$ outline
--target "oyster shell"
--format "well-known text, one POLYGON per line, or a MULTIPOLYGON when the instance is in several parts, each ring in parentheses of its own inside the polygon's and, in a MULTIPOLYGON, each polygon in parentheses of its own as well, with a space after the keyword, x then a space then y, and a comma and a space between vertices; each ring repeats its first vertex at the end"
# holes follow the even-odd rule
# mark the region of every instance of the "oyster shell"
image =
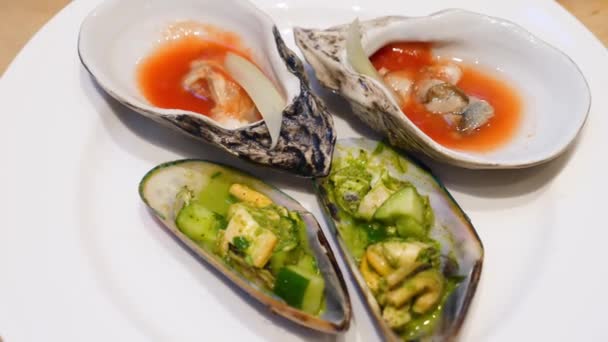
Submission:
POLYGON ((209 0, 196 1, 192 0, 165 1, 159 0, 142 0, 128 1, 111 0, 105 2, 92 12, 82 24, 79 37, 78 52, 82 63, 97 83, 111 96, 126 106, 143 115, 187 135, 219 147, 231 154, 253 162, 277 168, 305 177, 324 175, 328 172, 335 140, 332 118, 320 100, 311 93, 301 61, 285 44, 271 18, 245 0, 229 0, 220 2, 209 0), (228 129, 206 116, 184 110, 159 108, 149 104, 137 88, 135 73, 137 61, 150 53, 158 41, 174 37, 162 37, 163 30, 176 21, 193 21, 213 25, 239 35, 250 48, 254 61, 287 98, 287 105, 284 109, 280 135, 276 146, 271 149, 271 138, 264 121, 259 121, 234 129, 228 129))
POLYGON ((328 243, 314 216, 303 208, 299 203, 277 189, 249 175, 230 167, 199 160, 180 160, 162 164, 149 171, 143 178, 139 187, 139 192, 142 199, 169 232, 194 253, 222 274, 249 295, 268 307, 271 311, 296 323, 309 328, 328 333, 336 333, 348 328, 351 315, 351 306, 344 280, 328 243), (220 173, 226 173, 234 180, 266 196, 275 203, 299 214, 306 226, 308 242, 317 262, 317 266, 325 282, 325 308, 320 316, 313 315, 290 306, 277 296, 238 272, 222 258, 207 248, 202 247, 177 228, 176 219, 177 215, 184 206, 188 199, 184 197, 184 188, 190 193, 198 193, 209 183, 210 179, 215 177, 220 173))
POLYGON ((356 72, 348 60, 346 50, 349 25, 340 25, 323 30, 317 29, 294 28, 295 41, 322 85, 343 96, 350 104, 355 115, 367 125, 387 137, 389 143, 397 147, 426 154, 434 159, 457 166, 475 169, 518 168, 536 165, 555 158, 573 141, 585 122, 590 104, 589 89, 585 79, 576 65, 564 54, 515 24, 505 20, 462 10, 446 10, 424 17, 411 17, 389 16, 360 22, 363 51, 369 56, 388 43, 399 41, 415 41, 434 42, 433 52, 441 57, 458 58, 499 73, 517 89, 524 105, 521 114, 521 121, 513 137, 501 148, 485 152, 465 151, 447 148, 437 143, 425 134, 403 114, 387 86, 372 77, 356 72), (567 104, 555 102, 556 98, 568 98, 567 104))
MULTIPOLYGON (((381 146, 379 142, 362 138, 338 140, 332 168, 340 167, 345 159, 352 157, 356 158, 364 151, 368 157, 366 167, 372 175, 372 180, 382 178, 382 173, 387 172, 397 180, 411 183, 420 195, 427 196, 434 215, 429 233, 431 238, 440 243, 441 264, 440 268, 444 276, 455 275, 461 276, 462 280, 445 300, 441 312, 441 316, 430 336, 422 336, 424 340, 442 341, 452 339, 458 334, 475 292, 482 269, 483 257, 483 246, 469 219, 443 186, 432 174, 429 170, 414 161, 386 146, 381 146)), ((397 341, 401 339, 383 318, 378 302, 360 270, 364 270, 363 262, 366 258, 361 256, 362 264, 358 264, 354 255, 355 251, 349 248, 348 231, 344 230, 350 223, 340 204, 333 203, 337 195, 331 191, 330 177, 314 180, 318 195, 328 215, 329 225, 337 235, 338 245, 353 274, 359 289, 364 295, 366 306, 373 317, 381 334, 386 340, 397 341)), ((373 245, 378 237, 364 239, 358 235, 353 245, 361 247, 360 251, 369 251, 368 246, 373 245)), ((358 194, 363 196, 359 212, 366 198, 365 194, 358 194)), ((392 280, 388 277, 386 281, 390 284, 392 280)), ((372 187, 371 193, 378 188, 372 187)), ((338 170, 332 170, 332 175, 338 170)))

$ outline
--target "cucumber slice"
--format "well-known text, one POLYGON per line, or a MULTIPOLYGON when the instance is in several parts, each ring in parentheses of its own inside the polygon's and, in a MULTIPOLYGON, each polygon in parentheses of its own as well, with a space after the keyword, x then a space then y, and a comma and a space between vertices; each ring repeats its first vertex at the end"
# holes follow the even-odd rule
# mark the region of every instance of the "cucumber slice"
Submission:
POLYGON ((200 193, 196 199, 196 202, 209 209, 223 216, 227 215, 229 206, 234 202, 229 193, 229 189, 232 184, 232 180, 230 175, 224 172, 218 172, 210 177, 209 183, 205 186, 204 190, 200 193))
POLYGON ((285 265, 286 261, 287 261, 289 256, 289 252, 283 251, 277 251, 279 252, 274 252, 271 257, 269 262, 271 271, 274 274, 278 274, 278 273, 285 265))
POLYGON ((312 274, 316 274, 317 268, 314 258, 310 255, 302 255, 298 261, 297 266, 299 269, 306 273, 312 274))
POLYGON ((295 266, 288 266, 281 269, 277 276, 273 292, 286 301, 289 305, 311 314, 315 314, 319 312, 322 304, 324 291, 324 281, 321 276, 309 273, 295 266))
POLYGON ((378 183, 381 183, 377 185, 364 196, 359 205, 357 212, 357 217, 361 218, 368 221, 372 219, 377 209, 391 196, 393 192, 389 189, 381 182, 378 183))
POLYGON ((223 218, 197 202, 192 202, 181 209, 176 218, 176 224, 180 231, 182 232, 191 239, 197 242, 201 242, 212 243, 216 241, 218 231, 222 226, 223 218))
POLYGON ((405 216, 406 217, 401 217, 396 220, 397 233, 400 237, 405 238, 412 237, 418 239, 424 239, 427 234, 427 229, 421 224, 417 221, 411 217, 405 216))
POLYGON ((392 195, 378 208, 374 214, 374 218, 386 222, 395 222, 398 218, 405 217, 411 217, 420 223, 424 222, 425 207, 423 199, 417 192, 415 188, 408 186, 398 191, 392 195))

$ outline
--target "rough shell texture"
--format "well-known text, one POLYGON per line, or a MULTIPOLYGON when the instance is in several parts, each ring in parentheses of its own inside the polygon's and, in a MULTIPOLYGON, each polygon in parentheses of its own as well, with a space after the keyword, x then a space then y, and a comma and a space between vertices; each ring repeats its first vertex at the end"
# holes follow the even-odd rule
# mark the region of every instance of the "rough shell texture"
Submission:
POLYGON ((285 44, 271 18, 247 1, 241 0, 227 0, 220 3, 209 0, 180 0, 169 2, 158 0, 136 0, 128 2, 112 0, 105 2, 88 16, 82 24, 79 37, 78 49, 81 62, 97 83, 109 94, 124 105, 145 116, 190 136, 217 146, 235 156, 257 163, 281 169, 305 177, 319 176, 327 174, 331 160, 335 138, 332 117, 319 99, 311 93, 301 61, 285 44), (280 137, 275 148, 270 150, 270 135, 263 120, 235 129, 228 129, 206 116, 184 110, 159 108, 150 104, 139 91, 135 74, 138 61, 150 54, 158 43, 175 38, 161 36, 167 27, 179 21, 192 22, 210 25, 237 34, 252 53, 253 60, 280 89, 287 99, 288 104, 284 110, 280 137), (133 21, 132 16, 138 16, 141 20, 133 21))
MULTIPOLYGON (((435 220, 430 233, 435 240, 439 241, 442 247, 441 255, 451 255, 457 260, 459 267, 455 273, 464 278, 445 303, 440 321, 433 334, 426 338, 435 341, 442 341, 456 339, 476 290, 483 264, 483 246, 474 228, 466 215, 439 181, 428 169, 400 153, 400 168, 406 171, 402 171, 391 165, 385 169, 392 176, 402 180, 411 182, 422 196, 428 196, 435 215, 435 220)), ((340 222, 338 213, 339 207, 330 201, 325 185, 326 179, 319 179, 315 181, 318 195, 326 211, 330 225, 336 233, 339 247, 350 267, 359 289, 364 295, 368 309, 374 318, 380 332, 385 339, 393 341, 400 341, 400 339, 383 320, 374 296, 367 286, 359 271, 359 267, 350 253, 339 231, 340 222)), ((360 150, 365 151, 370 155, 375 151, 378 145, 377 141, 362 138, 360 139, 344 139, 337 142, 334 161, 348 155, 357 156, 360 150)), ((386 149, 371 158, 387 158, 394 161, 394 152, 386 149)), ((456 271, 451 268, 450 273, 456 271)))
POLYGON ((582 127, 587 116, 590 102, 589 90, 585 79, 576 65, 565 55, 517 25, 508 21, 462 10, 447 10, 425 17, 383 17, 361 22, 362 46, 368 56, 387 44, 396 41, 425 41, 434 43, 433 52, 441 57, 456 58, 473 63, 479 67, 499 74, 517 90, 522 98, 523 106, 520 123, 513 137, 501 147, 490 151, 481 152, 458 150, 445 147, 432 140, 410 121, 390 95, 386 85, 355 71, 348 61, 346 54, 347 24, 323 30, 298 28, 294 29, 295 40, 322 85, 343 96, 350 104, 355 115, 366 124, 386 137, 391 144, 400 148, 420 152, 440 161, 467 168, 520 168, 536 165, 554 158, 565 150, 574 139, 582 127), (567 103, 554 101, 555 98, 568 98, 567 103))
POLYGON ((189 249, 225 276, 238 287, 257 300, 267 306, 273 312, 303 326, 323 332, 334 333, 348 329, 351 315, 351 306, 344 280, 328 243, 314 216, 303 208, 297 201, 275 188, 251 176, 233 168, 200 160, 180 160, 159 165, 146 174, 140 184, 140 196, 145 203, 162 222, 165 228, 189 249), (185 186, 194 193, 200 192, 213 174, 219 171, 229 173, 237 180, 268 196, 274 202, 291 210, 299 212, 307 227, 308 240, 317 260, 317 264, 325 280, 326 311, 320 317, 309 314, 291 307, 274 295, 261 290, 227 265, 221 258, 196 244, 179 230, 175 223, 175 218, 181 206, 176 200, 177 193, 185 186))
POLYGON ((228 130, 198 116, 189 115, 163 116, 163 119, 194 137, 210 142, 237 156, 262 164, 280 168, 304 176, 321 176, 327 174, 329 167, 336 137, 333 130, 333 122, 331 116, 318 98, 311 93, 301 62, 285 45, 278 31, 274 27, 273 31, 277 44, 277 48, 290 71, 301 79, 301 91, 297 98, 284 109, 282 127, 279 141, 275 149, 270 150, 270 136, 266 127, 262 121, 253 125, 235 130, 228 130))
MULTIPOLYGON (((391 144, 404 149, 418 151, 423 151, 435 159, 441 159, 442 155, 434 150, 425 148, 416 137, 418 133, 416 127, 409 122, 398 106, 387 92, 384 86, 364 75, 359 74, 346 64, 346 39, 347 25, 324 30, 304 29, 294 29, 295 40, 307 60, 315 70, 315 74, 322 85, 345 96, 349 101, 354 114, 367 125, 376 131, 385 134, 391 144)), ((381 28, 404 19, 400 17, 384 17, 361 22, 361 31, 365 32, 369 30, 381 28)))

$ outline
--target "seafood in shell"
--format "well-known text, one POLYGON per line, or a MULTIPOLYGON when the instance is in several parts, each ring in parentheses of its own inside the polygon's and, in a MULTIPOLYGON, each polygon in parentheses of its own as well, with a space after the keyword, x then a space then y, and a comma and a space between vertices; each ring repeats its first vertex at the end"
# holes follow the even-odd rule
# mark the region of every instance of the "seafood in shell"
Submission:
MULTIPOLYGON (((194 138, 218 147, 235 156, 260 164, 283 170, 304 177, 321 176, 327 174, 332 155, 335 136, 332 117, 323 104, 311 91, 301 61, 286 45, 271 18, 246 0, 210 1, 181 0, 169 2, 158 0, 139 0, 127 2, 116 0, 111 0, 103 3, 83 21, 79 36, 78 51, 81 62, 97 83, 110 95, 124 105, 155 121, 194 138), (285 98, 286 104, 280 114, 280 132, 277 141, 273 142, 264 120, 247 123, 231 120, 217 121, 210 117, 185 110, 160 108, 149 103, 138 89, 135 74, 137 63, 154 49, 158 43, 175 37, 162 35, 176 21, 195 22, 218 27, 241 37, 251 51, 253 61, 285 98), (134 16, 145 20, 133 20, 134 16)), ((189 32, 184 28, 177 33, 205 36, 205 32, 189 32)), ((256 114, 246 109, 246 115, 251 116, 256 114)))
MULTIPOLYGON (((349 23, 323 29, 294 27, 295 41, 321 85, 341 96, 349 103, 354 116, 385 137, 390 144, 402 149, 420 153, 447 164, 473 169, 505 169, 529 167, 549 161, 564 151, 572 142, 582 127, 587 117, 590 103, 589 87, 580 70, 569 57, 516 24, 503 19, 458 9, 451 9, 420 17, 386 16, 360 22, 359 54, 349 56, 349 30, 353 25, 349 23), (521 97, 523 105, 516 131, 504 145, 490 151, 480 151, 449 148, 432 139, 413 123, 403 112, 396 94, 414 91, 416 87, 397 75, 382 75, 382 70, 366 70, 360 66, 363 58, 369 64, 369 57, 384 46, 396 42, 419 42, 432 44, 433 54, 442 58, 462 60, 488 71, 495 72, 508 81, 521 97), (555 102, 555 97, 572 99, 567 104, 555 102), (542 61, 530 64, 531 60, 542 61)), ((487 104, 472 97, 468 108, 466 99, 449 86, 459 75, 458 71, 447 69, 447 82, 436 88, 435 94, 449 94, 457 111, 469 109, 466 120, 451 113, 445 115, 446 121, 451 120, 463 131, 473 130, 494 114, 487 104)))
POLYGON ((444 341, 454 339, 458 334, 474 295, 481 272, 483 261, 483 246, 469 219, 443 186, 428 169, 406 156, 377 141, 361 138, 338 140, 330 176, 315 180, 318 195, 327 214, 329 223, 337 237, 338 246, 346 260, 382 337, 388 341, 419 340, 444 341))
POLYGON ((257 301, 267 306, 270 311, 305 327, 328 333, 337 333, 348 328, 351 315, 351 306, 345 283, 330 247, 314 216, 293 199, 276 188, 234 168, 201 160, 179 160, 159 165, 148 172, 141 181, 139 191, 142 200, 162 223, 166 230, 196 255, 257 301), (281 278, 282 270, 301 269, 303 260, 307 262, 306 267, 315 267, 314 275, 302 272, 304 278, 323 284, 322 293, 311 293, 309 285, 301 302, 306 303, 309 292, 321 299, 324 304, 317 303, 313 310, 292 305, 294 289, 303 283, 301 277, 296 273, 296 287, 280 287, 281 279, 293 281, 294 276, 281 278), (261 224, 262 220, 276 220, 279 230, 269 229, 270 225, 261 224), (284 240, 282 237, 288 230, 297 229, 284 240), (278 264, 282 265, 277 275, 273 268, 278 264), (315 258, 311 259, 303 251, 301 246, 315 258), (300 256, 295 260, 289 259, 300 256))

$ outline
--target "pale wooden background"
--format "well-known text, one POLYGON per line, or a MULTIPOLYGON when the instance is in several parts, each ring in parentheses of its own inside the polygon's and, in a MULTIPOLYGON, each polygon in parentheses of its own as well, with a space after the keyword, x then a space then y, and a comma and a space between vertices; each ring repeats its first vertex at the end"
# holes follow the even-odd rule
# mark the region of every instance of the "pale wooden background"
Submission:
MULTIPOLYGON (((10 62, 35 32, 55 14, 69 2, 69 0, 0 0, 0 76, 2 74, 10 62)), ((608 0, 557 0, 561 4, 583 22, 608 47, 608 0)))

